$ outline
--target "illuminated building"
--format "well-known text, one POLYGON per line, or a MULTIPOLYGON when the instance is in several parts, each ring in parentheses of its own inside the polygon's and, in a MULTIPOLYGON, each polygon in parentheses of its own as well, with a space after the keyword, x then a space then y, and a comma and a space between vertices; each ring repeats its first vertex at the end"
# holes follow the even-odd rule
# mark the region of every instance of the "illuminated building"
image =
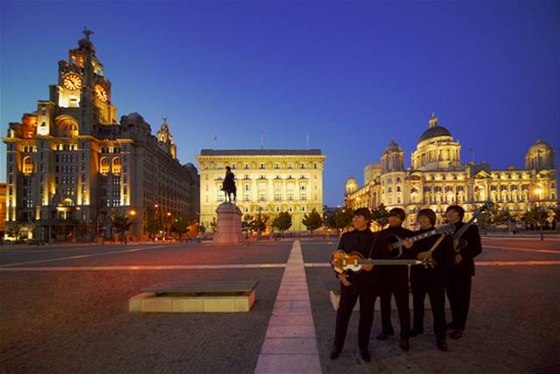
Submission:
POLYGON ((525 154, 525 169, 517 169, 513 166, 502 170, 491 169, 487 163, 476 164, 472 162, 463 164, 460 159, 461 144, 454 139, 446 128, 438 125, 438 119, 434 114, 429 121, 429 128, 421 135, 415 151, 411 155, 411 167, 405 170, 404 163, 405 154, 397 143, 391 141, 383 152, 380 163, 374 163, 364 167, 364 185, 360 186, 357 180, 352 177, 347 180, 345 187, 345 205, 352 208, 367 207, 373 209, 382 204, 389 209, 396 207, 404 208, 408 215, 405 226, 412 227, 416 221, 416 212, 423 207, 430 208, 437 212, 440 219, 448 205, 459 204, 466 209, 465 220, 470 219, 474 210, 488 200, 492 201, 499 211, 506 210, 514 217, 519 218, 535 204, 553 206, 557 203, 556 168, 554 164, 554 151, 546 142, 538 141, 525 154))
POLYGON ((325 157, 319 149, 301 150, 217 150, 203 149, 197 158, 200 171, 200 216, 201 224, 208 228, 216 217, 216 209, 219 204, 225 201, 225 195, 221 188, 225 173, 225 167, 230 166, 235 175, 237 192, 237 205, 244 215, 265 215, 269 217, 267 231, 271 230, 270 226, 275 216, 282 212, 289 212, 292 216, 292 226, 289 231, 303 231, 307 229, 301 222, 305 214, 309 213, 314 209, 321 214, 323 210, 323 185, 322 176, 325 157))
POLYGON ((198 211, 198 176, 196 168, 191 164, 181 165, 176 157, 176 148, 165 118, 156 136, 152 135, 150 125, 137 113, 122 116, 118 123, 116 119, 117 108, 111 102, 112 84, 105 76, 103 64, 96 56, 96 50, 90 38, 92 31, 84 30, 85 37, 78 42, 78 48, 69 50, 68 60, 58 62, 58 83, 49 87, 49 100, 39 100, 36 112, 23 114, 21 123, 10 122, 7 135, 3 140, 7 147, 6 222, 20 225, 23 230, 22 237, 46 241, 77 238, 76 231, 81 223, 89 238, 113 235, 109 219, 115 214, 126 215, 133 224, 127 235, 136 240, 146 236, 146 219, 158 213, 173 218, 186 217, 194 220, 198 211))
POLYGON ((2 241, 3 235, 5 231, 6 211, 6 183, 0 183, 0 241, 2 241))

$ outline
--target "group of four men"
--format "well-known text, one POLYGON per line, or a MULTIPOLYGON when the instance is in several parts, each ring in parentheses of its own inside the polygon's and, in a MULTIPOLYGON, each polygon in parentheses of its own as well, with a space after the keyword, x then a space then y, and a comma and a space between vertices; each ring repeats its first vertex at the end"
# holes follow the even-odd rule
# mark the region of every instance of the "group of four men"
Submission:
POLYGON ((330 358, 335 360, 342 351, 351 314, 357 301, 360 307, 358 333, 358 344, 362 360, 371 361, 369 343, 374 314, 375 300, 380 297, 382 330, 376 339, 384 340, 394 333, 391 321, 391 295, 395 298, 400 325, 400 346, 403 351, 409 351, 409 338, 423 333, 424 305, 425 294, 429 295, 433 316, 433 328, 438 349, 447 352, 446 330, 451 328, 450 338, 458 339, 463 336, 470 302, 471 278, 474 274, 474 257, 481 253, 481 241, 477 226, 463 222, 464 210, 460 205, 450 205, 446 211, 446 218, 456 235, 450 236, 434 231, 437 216, 431 208, 418 211, 417 220, 420 230, 416 232, 401 227, 406 217, 404 209, 396 208, 389 211, 388 227, 378 232, 370 231, 371 213, 366 207, 355 210, 352 220, 353 230, 342 235, 338 249, 348 253, 358 252, 366 259, 372 259, 371 263, 362 263, 359 272, 347 271, 336 274, 341 284, 340 300, 336 318, 335 336, 330 358), (409 276, 408 265, 383 266, 374 264, 376 259, 394 259, 394 238, 404 247, 397 259, 419 259, 424 265, 411 266, 410 282, 413 295, 413 325, 411 330, 409 304, 409 276), (445 304, 446 290, 451 309, 452 321, 446 325, 445 304))

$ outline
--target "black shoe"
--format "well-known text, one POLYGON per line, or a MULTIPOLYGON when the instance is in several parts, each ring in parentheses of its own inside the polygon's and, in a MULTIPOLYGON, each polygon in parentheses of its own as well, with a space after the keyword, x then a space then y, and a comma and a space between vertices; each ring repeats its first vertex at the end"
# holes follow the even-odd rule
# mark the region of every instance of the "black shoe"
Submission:
POLYGON ((386 332, 382 331, 376 338, 378 340, 385 340, 390 336, 394 335, 394 332, 386 332))
POLYGON ((371 356, 368 350, 360 350, 360 354, 362 358, 365 362, 371 362, 371 356))
POLYGON ((405 352, 408 352, 410 348, 408 340, 401 340, 400 345, 401 350, 405 352))
POLYGON ((438 342, 437 345, 438 349, 442 351, 443 352, 447 352, 448 350, 448 346, 446 342, 444 341, 442 342, 438 342))
POLYGON ((337 359, 340 354, 341 351, 342 350, 335 347, 333 347, 332 351, 331 349, 330 359, 333 360, 337 359))
POLYGON ((464 334, 464 330, 459 329, 455 329, 450 335, 450 338, 455 339, 455 340, 458 339, 462 338, 464 334))
POLYGON ((414 328, 410 331, 409 336, 411 337, 415 337, 419 335, 423 334, 423 329, 420 329, 414 328))

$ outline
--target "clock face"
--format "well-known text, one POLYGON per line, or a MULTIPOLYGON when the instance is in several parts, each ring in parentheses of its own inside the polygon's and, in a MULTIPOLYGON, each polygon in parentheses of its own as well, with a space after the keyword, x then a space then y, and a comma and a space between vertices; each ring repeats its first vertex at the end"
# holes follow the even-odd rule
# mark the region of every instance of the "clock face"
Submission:
POLYGON ((70 90, 77 90, 81 88, 82 86, 82 81, 81 77, 77 74, 73 73, 68 73, 63 79, 63 83, 64 87, 70 90))
POLYGON ((98 84, 96 84, 94 88, 94 91, 97 98, 104 103, 108 101, 108 96, 107 92, 104 87, 98 84))

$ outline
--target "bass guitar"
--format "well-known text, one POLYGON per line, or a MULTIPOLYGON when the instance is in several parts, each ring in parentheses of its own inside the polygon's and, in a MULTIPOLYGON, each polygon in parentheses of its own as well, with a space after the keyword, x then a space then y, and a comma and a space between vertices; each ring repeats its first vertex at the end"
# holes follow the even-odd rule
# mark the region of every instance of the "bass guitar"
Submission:
POLYGON ((384 265, 384 266, 391 265, 419 265, 424 263, 420 260, 388 259, 365 259, 361 253, 356 251, 348 253, 339 249, 334 251, 331 257, 331 264, 335 272, 342 274, 347 271, 360 272, 363 264, 384 265))
POLYGON ((451 234, 455 231, 455 226, 451 224, 446 224, 435 229, 407 238, 404 240, 396 235, 391 235, 386 238, 387 247, 392 258, 397 258, 401 256, 403 251, 403 244, 405 240, 413 242, 435 235, 442 234, 451 234))

